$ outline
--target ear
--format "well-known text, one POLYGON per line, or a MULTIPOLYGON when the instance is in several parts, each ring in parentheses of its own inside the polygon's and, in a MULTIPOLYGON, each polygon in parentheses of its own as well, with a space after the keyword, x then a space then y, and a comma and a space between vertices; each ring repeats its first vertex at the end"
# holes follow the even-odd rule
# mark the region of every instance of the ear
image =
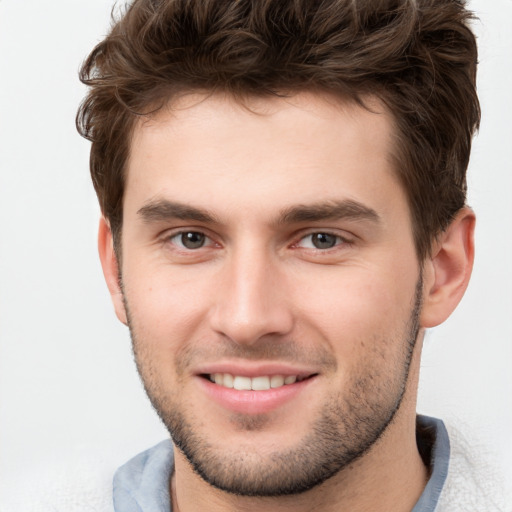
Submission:
POLYGON ((433 327, 445 321, 457 306, 465 292, 470 278, 474 259, 474 238, 475 216, 470 208, 464 207, 434 244, 432 255, 426 259, 424 267, 424 301, 420 320, 422 327, 433 327))
POLYGON ((120 282, 120 275, 118 261, 114 249, 113 238, 110 227, 107 221, 102 217, 99 224, 98 239, 98 246, 99 254, 104 276, 109 290, 116 314, 119 320, 127 326, 127 317, 120 282))

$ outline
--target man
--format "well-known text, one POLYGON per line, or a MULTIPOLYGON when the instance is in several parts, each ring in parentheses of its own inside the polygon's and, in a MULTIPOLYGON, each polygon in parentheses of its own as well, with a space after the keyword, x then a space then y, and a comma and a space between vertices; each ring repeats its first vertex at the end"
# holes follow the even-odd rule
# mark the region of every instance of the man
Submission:
POLYGON ((449 478, 464 469, 456 459, 449 470, 450 442, 442 421, 415 415, 416 397, 424 329, 440 324, 450 315, 464 294, 472 269, 474 214, 465 204, 466 172, 472 136, 480 120, 475 88, 476 46, 463 2, 414 0, 218 2, 174 0, 136 0, 84 63, 81 78, 91 88, 78 114, 79 130, 92 141, 91 172, 103 214, 99 235, 100 257, 117 316, 130 329, 137 366, 149 398, 172 437, 128 462, 114 477, 115 511, 279 510, 344 510, 421 511, 493 509, 476 488, 465 496, 449 478))

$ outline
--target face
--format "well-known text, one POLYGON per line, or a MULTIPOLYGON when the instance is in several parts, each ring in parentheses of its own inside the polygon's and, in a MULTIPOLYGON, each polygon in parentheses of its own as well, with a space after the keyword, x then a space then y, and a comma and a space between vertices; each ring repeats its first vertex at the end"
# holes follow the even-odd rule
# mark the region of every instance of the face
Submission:
POLYGON ((371 111, 337 100, 305 93, 286 99, 253 100, 248 110, 226 96, 188 97, 135 128, 127 174, 122 237, 122 280, 124 301, 117 313, 129 322, 137 364, 148 394, 179 450, 203 479, 220 489, 244 495, 278 495, 302 492, 336 474, 370 451, 401 406, 418 327, 421 298, 421 280, 406 197, 394 174, 390 157, 392 126, 389 115, 376 103, 371 111))

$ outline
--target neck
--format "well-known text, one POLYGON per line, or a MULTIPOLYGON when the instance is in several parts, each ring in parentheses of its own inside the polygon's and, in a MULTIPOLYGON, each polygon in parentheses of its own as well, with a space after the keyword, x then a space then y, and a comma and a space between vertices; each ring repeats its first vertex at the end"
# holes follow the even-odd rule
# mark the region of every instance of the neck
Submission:
POLYGON ((309 512, 313 510, 321 510, 326 512, 348 510, 369 511, 410 512, 421 495, 428 479, 428 472, 421 459, 416 446, 414 430, 408 437, 407 442, 403 436, 405 432, 389 427, 384 438, 374 446, 371 451, 327 481, 311 490, 298 495, 268 498, 235 496, 213 488, 193 472, 188 463, 180 454, 176 453, 176 470, 172 480, 173 512, 198 512, 207 509, 213 512, 254 512, 264 510, 276 512, 309 512), (400 450, 391 449, 387 446, 392 437, 399 437, 400 450))
POLYGON ((213 512, 253 512, 264 510, 276 512, 308 512, 314 510, 321 510, 327 512, 348 510, 369 511, 410 512, 419 498, 428 480, 428 472, 417 450, 414 421, 406 430, 393 424, 388 428, 383 437, 368 453, 322 484, 302 494, 269 498, 235 496, 214 488, 202 480, 192 469, 180 452, 176 453, 176 469, 172 479, 171 492, 173 499, 173 512, 198 512, 207 509, 213 512))
POLYGON ((221 491, 208 484, 197 475, 181 452, 175 451, 175 472, 171 482, 172 508, 173 512, 199 512, 206 509, 212 512, 259 512, 263 509, 274 512, 309 512, 315 510, 326 512, 353 510, 368 512, 378 510, 384 512, 410 512, 420 497, 428 480, 428 470, 424 465, 418 450, 416 440, 416 419, 415 414, 417 387, 419 368, 419 353, 421 349, 417 347, 411 366, 407 389, 401 405, 393 420, 380 438, 368 452, 322 484, 306 492, 296 495, 266 498, 238 496, 221 491))

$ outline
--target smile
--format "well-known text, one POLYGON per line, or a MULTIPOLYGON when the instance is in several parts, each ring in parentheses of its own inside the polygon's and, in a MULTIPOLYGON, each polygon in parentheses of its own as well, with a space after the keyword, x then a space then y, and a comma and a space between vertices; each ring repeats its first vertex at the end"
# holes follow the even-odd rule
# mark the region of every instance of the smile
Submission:
POLYGON ((227 373, 215 373, 207 376, 211 382, 226 388, 238 390, 245 390, 262 391, 279 388, 288 385, 304 380, 304 378, 299 376, 291 375, 286 376, 282 375, 262 376, 251 377, 234 375, 227 373))
POLYGON ((217 367, 196 374, 199 378, 197 381, 208 398, 224 409, 241 414, 265 414, 277 409, 295 400, 300 396, 316 382, 319 374, 311 371, 285 368, 281 365, 266 365, 268 368, 245 368, 244 372, 240 367, 238 370, 218 367, 227 365, 216 365, 217 367), (278 368, 270 368, 270 366, 282 366, 278 368))

